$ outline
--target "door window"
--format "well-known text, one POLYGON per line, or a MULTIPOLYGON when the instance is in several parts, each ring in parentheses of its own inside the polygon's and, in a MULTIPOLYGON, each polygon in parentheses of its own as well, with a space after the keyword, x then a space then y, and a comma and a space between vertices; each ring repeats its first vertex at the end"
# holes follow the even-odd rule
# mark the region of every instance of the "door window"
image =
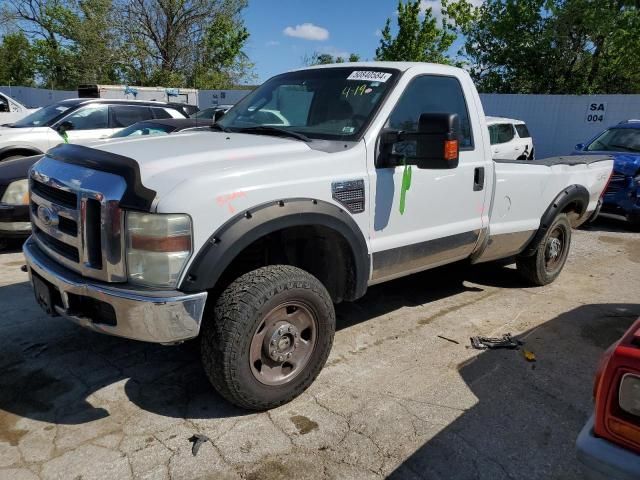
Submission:
POLYGON ((112 105, 109 107, 111 118, 111 128, 124 128, 140 121, 150 120, 154 118, 152 111, 149 107, 124 105, 112 105))
POLYGON ((422 113, 454 113, 458 114, 461 129, 460 148, 469 150, 473 148, 473 140, 470 120, 464 95, 460 83, 456 78, 443 76, 424 75, 413 79, 404 92, 390 116, 387 125, 392 130, 417 131, 419 119, 422 113))
POLYGON ((161 119, 172 118, 171 114, 165 109, 163 108, 153 107, 152 110, 154 115, 156 119, 161 119))
POLYGON ((527 124, 516 124, 515 127, 518 134, 520 138, 530 138, 531 136, 526 125, 527 124))
POLYGON ((505 143, 511 141, 515 135, 513 127, 511 124, 495 124, 489 126, 490 140, 491 145, 505 143))
POLYGON ((69 121, 73 126, 73 130, 91 130, 108 128, 108 106, 101 104, 91 104, 86 106, 82 107, 63 119, 63 121, 69 121))

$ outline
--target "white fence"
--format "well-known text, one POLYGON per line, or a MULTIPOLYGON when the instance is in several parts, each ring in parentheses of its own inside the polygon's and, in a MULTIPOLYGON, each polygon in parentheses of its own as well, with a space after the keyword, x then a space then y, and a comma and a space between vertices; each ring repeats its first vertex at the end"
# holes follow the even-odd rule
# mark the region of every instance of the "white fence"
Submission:
MULTIPOLYGON (((510 94, 481 94, 485 114, 520 119, 527 123, 534 140, 537 158, 571 153, 576 144, 585 142, 606 127, 631 118, 640 119, 640 95, 532 95, 510 94)), ((77 91, 60 91, 23 87, 0 86, 0 91, 29 107, 41 107, 63 99, 77 97, 77 91)), ((235 104, 250 92, 250 90, 199 90, 198 95, 198 104, 201 109, 224 104, 235 104)))
POLYGON ((29 87, 13 86, 0 86, 0 91, 29 108, 33 108, 42 107, 65 99, 77 97, 77 91, 70 91, 52 90, 29 87))
POLYGON ((585 142, 607 127, 631 118, 640 119, 640 95, 556 95, 480 94, 486 115, 507 117, 524 120, 528 126, 534 141, 537 158, 567 154, 571 152, 576 144, 585 142))

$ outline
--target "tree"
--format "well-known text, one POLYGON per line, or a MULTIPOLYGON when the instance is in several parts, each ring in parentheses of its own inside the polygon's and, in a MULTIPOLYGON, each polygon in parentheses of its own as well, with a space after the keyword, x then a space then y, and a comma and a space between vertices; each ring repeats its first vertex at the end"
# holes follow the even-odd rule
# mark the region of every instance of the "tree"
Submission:
POLYGON ((395 61, 412 61, 442 63, 449 64, 453 63, 447 53, 457 36, 451 25, 444 16, 439 26, 430 7, 423 10, 421 0, 409 0, 406 4, 399 0, 397 11, 397 32, 394 37, 391 27, 391 18, 387 19, 382 35, 379 46, 376 51, 376 60, 395 61))
POLYGON ((122 20, 119 25, 127 50, 126 56, 129 60, 125 69, 125 77, 132 83, 143 85, 154 85, 192 86, 200 80, 211 88, 227 83, 247 73, 251 66, 242 50, 248 38, 248 34, 239 15, 240 11, 247 6, 246 0, 119 0, 118 5, 122 12, 122 20))
POLYGON ((6 0, 0 16, 4 21, 12 24, 29 38, 34 56, 36 71, 43 85, 53 88, 75 89, 79 83, 103 83, 117 80, 116 69, 119 52, 116 41, 116 35, 112 28, 112 0, 6 0))
POLYGON ((323 65, 336 63, 355 62, 360 62, 360 55, 353 53, 349 54, 346 60, 341 56, 334 56, 327 53, 323 53, 315 52, 309 57, 303 57, 303 63, 308 66, 317 65, 323 65))
POLYGON ((35 68, 35 55, 33 49, 25 35, 20 32, 16 33, 8 34, 3 37, 0 46, 0 85, 15 85, 30 86, 34 84, 35 68))
POLYGON ((635 66, 640 53, 640 6, 636 0, 610 0, 604 1, 578 0, 488 0, 475 10, 467 0, 450 1, 447 10, 466 39, 462 54, 468 62, 470 71, 481 91, 503 93, 564 93, 577 94, 600 93, 636 93, 640 91, 640 72, 635 66))
POLYGON ((201 50, 202 54, 196 58, 193 77, 189 82, 198 88, 211 89, 223 89, 232 87, 242 79, 251 76, 250 72, 252 65, 247 56, 242 50, 249 37, 249 31, 236 19, 223 15, 218 15, 206 29, 204 46, 201 50))

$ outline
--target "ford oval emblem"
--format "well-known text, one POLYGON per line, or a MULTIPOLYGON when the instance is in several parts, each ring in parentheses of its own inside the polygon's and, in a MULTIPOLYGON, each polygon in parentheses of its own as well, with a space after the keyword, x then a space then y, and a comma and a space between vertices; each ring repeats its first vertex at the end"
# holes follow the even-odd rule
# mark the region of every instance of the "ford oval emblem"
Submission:
POLYGON ((59 218, 57 213, 50 208, 42 205, 40 205, 37 210, 37 216, 42 223, 47 226, 52 227, 57 226, 59 222, 59 218))

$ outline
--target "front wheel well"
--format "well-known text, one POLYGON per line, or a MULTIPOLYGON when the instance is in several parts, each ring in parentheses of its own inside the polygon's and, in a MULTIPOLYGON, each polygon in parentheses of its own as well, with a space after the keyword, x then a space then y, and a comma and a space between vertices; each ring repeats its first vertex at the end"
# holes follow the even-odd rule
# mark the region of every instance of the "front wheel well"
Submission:
POLYGON ((17 147, 15 148, 11 148, 0 151, 0 161, 2 161, 9 157, 16 156, 23 156, 27 157, 30 156, 39 155, 43 153, 32 149, 21 147, 17 147))
POLYGON ((356 289, 356 271, 355 260, 348 242, 339 232, 322 225, 302 225, 284 228, 264 235, 243 249, 231 262, 224 271, 216 284, 215 291, 220 292, 240 276, 255 269, 271 265, 288 265, 297 267, 313 275, 324 285, 335 304, 353 297, 356 289))

